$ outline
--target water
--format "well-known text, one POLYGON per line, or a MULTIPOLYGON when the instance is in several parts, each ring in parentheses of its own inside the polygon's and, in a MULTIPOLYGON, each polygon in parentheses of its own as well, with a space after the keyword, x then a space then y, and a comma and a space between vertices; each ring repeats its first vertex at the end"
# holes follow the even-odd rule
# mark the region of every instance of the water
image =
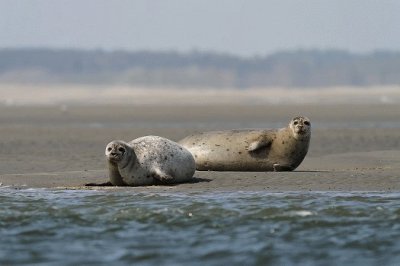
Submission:
POLYGON ((400 193, 299 193, 240 192, 192 193, 142 193, 115 191, 64 191, 37 189, 16 190, 2 187, 0 191, 0 265, 193 265, 400 265, 400 193))

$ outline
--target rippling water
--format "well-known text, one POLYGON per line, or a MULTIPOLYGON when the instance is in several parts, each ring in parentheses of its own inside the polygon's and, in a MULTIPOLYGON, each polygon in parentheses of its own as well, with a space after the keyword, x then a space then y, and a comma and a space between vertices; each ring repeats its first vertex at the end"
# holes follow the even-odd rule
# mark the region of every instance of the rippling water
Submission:
POLYGON ((39 265, 222 265, 344 265, 400 265, 400 193, 271 193, 259 192, 211 193, 146 193, 103 191, 66 191, 31 189, 17 190, 9 188, 0 188, 0 265, 34 264, 39 265))

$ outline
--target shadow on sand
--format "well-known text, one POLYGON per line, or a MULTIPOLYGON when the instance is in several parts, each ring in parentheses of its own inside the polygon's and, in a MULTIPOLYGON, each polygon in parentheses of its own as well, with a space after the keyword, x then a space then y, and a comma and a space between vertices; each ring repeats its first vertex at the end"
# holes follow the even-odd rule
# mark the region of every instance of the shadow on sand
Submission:
MULTIPOLYGON (((155 185, 174 186, 181 184, 191 184, 204 182, 208 182, 212 181, 211 179, 203 178, 193 177, 190 181, 181 183, 171 183, 155 182, 154 186, 155 185)), ((118 187, 116 186, 115 186, 110 182, 107 182, 103 183, 88 183, 84 185, 89 187, 94 186, 104 187, 105 186, 118 187)), ((127 186, 122 186, 125 187, 127 186)))

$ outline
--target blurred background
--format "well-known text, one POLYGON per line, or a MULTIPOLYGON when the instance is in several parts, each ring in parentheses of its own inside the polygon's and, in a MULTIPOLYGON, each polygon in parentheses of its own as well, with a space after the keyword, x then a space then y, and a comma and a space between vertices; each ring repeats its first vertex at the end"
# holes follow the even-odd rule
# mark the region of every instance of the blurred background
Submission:
POLYGON ((392 0, 86 0, 0 0, 0 240, 0 265, 111 265, 115 263, 150 265, 400 265, 399 203, 400 177, 400 1, 392 0), (308 116, 312 122, 312 138, 306 158, 295 172, 264 173, 197 171, 195 177, 209 181, 175 186, 154 186, 124 190, 82 191, 83 184, 107 182, 109 178, 104 153, 107 143, 115 139, 129 141, 145 135, 157 135, 177 141, 191 134, 211 130, 251 128, 283 128, 297 115, 308 116))
POLYGON ((361 0, 320 1, 262 0, 204 0, 200 1, 188 0, 153 1, 143 0, 118 0, 114 1, 98 0, 18 0, 0 0, 0 105, 127 104, 131 105, 154 104, 174 105, 229 104, 341 103, 368 103, 397 104, 400 100, 400 2, 388 0, 379 1, 361 0))

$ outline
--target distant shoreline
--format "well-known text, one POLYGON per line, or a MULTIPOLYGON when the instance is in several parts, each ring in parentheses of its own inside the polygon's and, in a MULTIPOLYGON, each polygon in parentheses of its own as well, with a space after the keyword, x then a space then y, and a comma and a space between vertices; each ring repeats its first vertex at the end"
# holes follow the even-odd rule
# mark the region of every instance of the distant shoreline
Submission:
POLYGON ((188 87, 211 88, 235 88, 240 89, 260 87, 286 87, 290 88, 303 87, 314 88, 331 86, 385 86, 395 84, 400 84, 400 52, 394 51, 379 51, 362 54, 349 52, 344 50, 320 50, 316 49, 304 50, 293 50, 278 52, 265 56, 244 57, 226 54, 207 52, 195 52, 183 53, 172 51, 114 51, 71 49, 27 48, 14 49, 0 49, 0 83, 11 82, 54 84, 58 83, 77 84, 98 84, 141 86, 149 87, 166 86, 183 88, 188 87))
POLYGON ((154 88, 124 86, 66 85, 21 85, 0 83, 0 105, 7 106, 35 106, 58 105, 101 105, 108 104, 141 105, 221 105, 227 104, 234 105, 279 105, 302 104, 400 104, 400 86, 343 87, 313 88, 255 88, 242 90, 232 89, 196 88, 192 87, 184 88, 164 88, 160 87, 154 88))

